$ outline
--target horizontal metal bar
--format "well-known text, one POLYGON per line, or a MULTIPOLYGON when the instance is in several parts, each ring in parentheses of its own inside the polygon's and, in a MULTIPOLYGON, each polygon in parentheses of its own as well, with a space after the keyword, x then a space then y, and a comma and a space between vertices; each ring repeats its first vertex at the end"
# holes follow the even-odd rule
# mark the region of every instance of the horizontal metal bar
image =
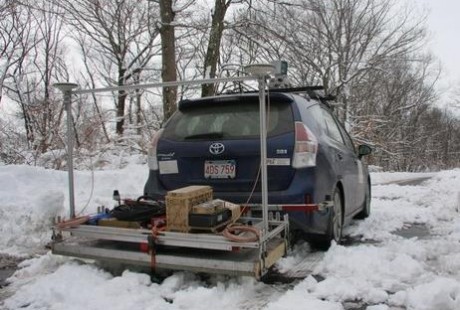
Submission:
POLYGON ((189 247, 207 249, 225 250, 230 251, 234 248, 259 248, 260 246, 258 242, 247 242, 243 243, 235 242, 230 241, 221 235, 207 234, 189 234, 169 232, 161 232, 158 238, 158 243, 163 245, 189 247))
MULTIPOLYGON (((270 204, 267 206, 269 212, 282 211, 286 212, 290 211, 293 212, 297 211, 308 212, 323 211, 329 208, 333 207, 332 201, 325 201, 318 204, 270 204)), ((261 204, 246 204, 241 206, 242 208, 246 208, 250 211, 258 211, 262 210, 261 204)))
POLYGON ((153 83, 139 84, 119 86, 101 88, 89 89, 83 89, 72 91, 72 94, 101 93, 99 92, 109 92, 125 90, 135 90, 151 88, 169 87, 189 85, 210 84, 216 83, 231 82, 240 82, 244 81, 257 80, 257 77, 247 76, 242 77, 226 78, 204 79, 185 81, 159 82, 153 83))
MULTIPOLYGON (((258 251, 253 249, 240 253, 230 253, 223 255, 216 253, 211 257, 207 254, 187 253, 173 254, 175 253, 157 253, 155 256, 157 269, 184 270, 199 272, 218 273, 234 275, 245 275, 259 277, 262 267, 259 258, 258 251)), ((52 250, 54 254, 106 261, 114 263, 125 263, 147 267, 151 266, 151 256, 146 253, 101 247, 96 244, 68 244, 62 242, 54 244, 52 250)))
POLYGON ((162 237, 163 238, 158 238, 157 243, 160 245, 172 246, 179 247, 183 247, 199 249, 210 249, 215 250, 230 251, 232 250, 232 246, 226 243, 218 242, 199 242, 191 244, 190 241, 186 240, 174 239, 170 239, 162 237))
POLYGON ((235 275, 250 275, 257 278, 260 276, 255 272, 262 268, 258 267, 261 263, 250 261, 243 261, 221 260, 209 258, 192 258, 170 255, 169 256, 165 255, 162 258, 161 254, 158 258, 158 268, 186 270, 193 271, 213 273, 219 273, 235 275))
POLYGON ((140 228, 140 229, 131 228, 115 227, 108 226, 86 225, 81 225, 71 228, 65 228, 61 230, 73 232, 80 231, 84 231, 98 233, 117 235, 121 235, 138 236, 147 235, 151 234, 151 230, 147 229, 140 228))
MULTIPOLYGON (((258 278, 281 257, 286 253, 285 240, 280 238, 275 238, 267 242, 265 260, 261 259, 261 252, 257 249, 248 249, 232 252, 227 252, 207 250, 203 251, 190 251, 178 248, 160 248, 155 255, 157 269, 186 270, 197 272, 220 273, 234 275, 249 275, 258 278)), ((53 254, 69 256, 105 261, 112 263, 124 263, 139 266, 151 267, 151 258, 150 254, 142 252, 137 248, 126 248, 122 245, 95 240, 91 241, 87 240, 68 242, 64 241, 52 243, 52 250, 53 254)))
MULTIPOLYGON (((273 229, 267 233, 264 233, 259 241, 255 242, 236 242, 228 240, 223 236, 218 234, 202 233, 187 233, 164 231, 160 232, 156 239, 158 244, 168 246, 229 251, 231 251, 236 248, 247 248, 256 249, 261 247, 261 243, 265 242, 279 235, 282 231, 287 229, 288 220, 270 220, 269 223, 273 229)), ((134 243, 144 243, 148 242, 148 236, 152 235, 149 229, 137 229, 116 227, 104 226, 82 225, 77 227, 61 229, 70 233, 74 236, 102 240, 120 241, 134 243)), ((260 218, 241 218, 247 221, 251 221, 256 228, 263 229, 260 218)))
MULTIPOLYGON (((270 209, 268 210, 275 211, 282 211, 282 207, 285 206, 291 207, 294 206, 303 206, 306 204, 269 204, 267 205, 270 209)), ((260 204, 242 204, 241 207, 244 208, 256 209, 257 210, 262 208, 262 205, 260 204)))
POLYGON ((97 239, 128 242, 139 243, 147 242, 148 238, 152 231, 146 230, 132 229, 122 228, 106 227, 85 225, 81 225, 81 226, 73 228, 64 229, 65 231, 69 231, 75 236, 97 239))
POLYGON ((148 266, 150 265, 151 258, 148 253, 110 249, 103 248, 95 246, 87 245, 79 243, 75 243, 57 242, 52 245, 52 250, 53 254, 83 258, 92 259, 105 259, 117 262, 134 263, 132 264, 148 266))
MULTIPOLYGON (((158 244, 170 246, 176 246, 192 248, 222 250, 229 251, 235 248, 260 248, 259 242, 248 242, 242 243, 230 241, 221 235, 209 234, 204 233, 199 234, 172 232, 160 232, 157 238, 158 244)), ((81 225, 77 227, 63 229, 61 230, 69 232, 76 236, 104 240, 120 241, 138 243, 146 243, 148 237, 151 233, 151 231, 146 229, 135 229, 111 227, 101 226, 81 225)))

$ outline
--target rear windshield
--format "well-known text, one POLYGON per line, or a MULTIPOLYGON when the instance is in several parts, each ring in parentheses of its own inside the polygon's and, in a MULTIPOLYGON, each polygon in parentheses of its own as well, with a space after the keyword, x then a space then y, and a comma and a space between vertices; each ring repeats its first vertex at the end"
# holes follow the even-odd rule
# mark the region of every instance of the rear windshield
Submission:
MULTIPOLYGON (((258 103, 252 102, 247 103, 243 102, 235 102, 229 103, 219 103, 194 106, 182 111, 177 111, 176 113, 168 123, 163 134, 164 138, 173 140, 228 139, 237 139, 255 137, 259 137, 259 107, 258 103)), ((266 108, 269 113, 269 117, 267 121, 268 136, 274 136, 294 131, 293 117, 290 104, 271 102, 270 106, 266 108)))

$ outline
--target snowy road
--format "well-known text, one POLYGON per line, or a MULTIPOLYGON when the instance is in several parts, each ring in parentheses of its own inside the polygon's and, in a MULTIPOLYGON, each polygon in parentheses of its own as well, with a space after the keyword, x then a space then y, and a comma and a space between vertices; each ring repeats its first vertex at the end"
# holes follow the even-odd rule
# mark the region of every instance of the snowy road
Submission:
MULTIPOLYGON (((293 283, 264 284, 247 278, 212 277, 206 280, 187 273, 175 273, 160 284, 152 283, 147 275, 126 271, 120 275, 112 275, 91 264, 83 264, 77 261, 40 252, 48 239, 47 218, 52 214, 65 213, 66 203, 65 173, 29 167, 0 166, 0 231, 0 249, 2 254, 33 256, 19 264, 19 269, 8 281, 9 285, 0 291, 5 298, 2 308, 9 309, 105 309, 110 305, 111 309, 293 309, 367 309, 371 310, 398 309, 429 309, 460 310, 460 170, 440 172, 417 184, 386 184, 396 178, 392 174, 376 173, 371 176, 377 185, 373 186, 372 216, 364 221, 356 221, 347 230, 344 245, 334 245, 326 252, 312 251, 306 243, 298 244, 288 256, 278 263, 279 272, 288 278, 297 278, 293 283), (46 188, 39 188, 38 184, 46 184, 46 188)), ((133 166, 126 170, 96 172, 92 201, 86 211, 92 212, 99 205, 110 205, 110 191, 116 187, 123 193, 137 194, 136 189, 141 188, 147 175, 143 166, 133 166)), ((77 173, 77 205, 84 206, 92 189, 90 172, 77 173)), ((412 174, 400 174, 398 179, 411 178, 412 174)))

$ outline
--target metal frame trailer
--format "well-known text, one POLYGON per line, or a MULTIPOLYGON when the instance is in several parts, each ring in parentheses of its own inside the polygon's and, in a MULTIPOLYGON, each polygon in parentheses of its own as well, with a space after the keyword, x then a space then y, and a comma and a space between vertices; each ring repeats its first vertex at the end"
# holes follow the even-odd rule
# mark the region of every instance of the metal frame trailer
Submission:
POLYGON ((288 250, 289 222, 286 214, 283 218, 269 218, 268 207, 267 168, 266 142, 267 138, 265 97, 266 79, 273 71, 273 65, 254 65, 245 67, 250 76, 234 78, 226 78, 130 85, 120 87, 80 90, 75 90, 79 85, 70 83, 59 83, 54 85, 63 92, 67 118, 67 143, 68 161, 70 218, 75 218, 73 166, 73 128, 71 118, 71 97, 78 94, 135 90, 160 87, 227 82, 258 81, 259 86, 260 118, 262 205, 262 218, 241 218, 243 222, 249 223, 260 230, 260 238, 254 242, 238 242, 230 241, 221 234, 209 233, 186 233, 163 231, 152 237, 152 231, 148 229, 138 229, 98 226, 84 224, 66 228, 54 227, 53 239, 51 246, 53 254, 105 261, 111 263, 150 267, 160 270, 183 270, 216 274, 242 275, 251 276, 260 279, 288 250))
MULTIPOLYGON (((219 274, 251 276, 260 279, 279 259, 285 255, 288 247, 288 219, 286 217, 280 220, 269 220, 270 231, 262 236, 258 242, 233 242, 218 234, 200 233, 160 232, 155 239, 155 250, 152 254, 152 232, 148 229, 137 229, 83 225, 76 227, 63 229, 55 236, 51 251, 55 254, 97 260, 105 262, 153 268, 155 270, 180 270, 213 274, 219 274)), ((244 220, 253 222, 255 227, 262 229, 262 223, 259 218, 245 218, 244 220)))

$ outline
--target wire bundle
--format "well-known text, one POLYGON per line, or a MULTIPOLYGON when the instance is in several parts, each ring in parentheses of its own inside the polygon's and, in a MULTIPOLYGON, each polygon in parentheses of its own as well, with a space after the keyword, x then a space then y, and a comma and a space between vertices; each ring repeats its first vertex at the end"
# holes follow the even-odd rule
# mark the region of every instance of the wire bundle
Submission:
POLYGON ((128 221, 145 222, 150 221, 152 217, 163 215, 166 213, 166 209, 165 205, 157 201, 139 202, 132 204, 125 204, 118 206, 114 208, 109 212, 111 216, 115 217, 117 220, 128 221))

